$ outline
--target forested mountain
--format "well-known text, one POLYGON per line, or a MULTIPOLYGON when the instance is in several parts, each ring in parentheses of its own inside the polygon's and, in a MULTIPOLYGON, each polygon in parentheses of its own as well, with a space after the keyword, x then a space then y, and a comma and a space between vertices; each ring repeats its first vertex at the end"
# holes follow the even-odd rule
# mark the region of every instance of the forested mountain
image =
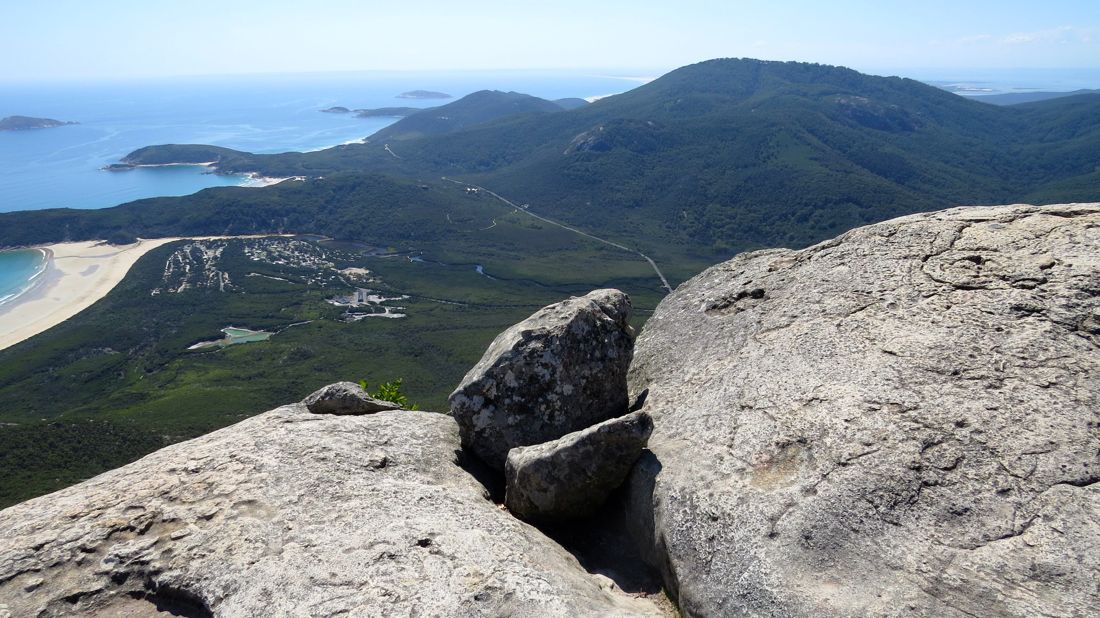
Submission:
POLYGON ((471 94, 449 104, 420 111, 410 115, 371 136, 371 141, 400 140, 451 133, 499 119, 522 114, 560 112, 565 108, 556 103, 521 93, 483 90, 471 94))
MULTIPOLYGON (((126 157, 129 163, 216 160, 221 171, 255 171, 274 176, 324 176, 339 172, 376 172, 436 182, 441 175, 475 182, 569 222, 647 242, 675 243, 718 258, 748 248, 777 245, 802 246, 858 225, 906 213, 954 205, 1029 201, 1076 201, 1096 198, 1097 162, 1100 158, 1100 95, 1088 94, 1008 107, 989 106, 910 79, 869 76, 844 68, 810 64, 724 59, 684 67, 637 89, 568 111, 525 113, 559 109, 554 103, 520 94, 484 91, 404 119, 372 136, 367 144, 347 145, 318 152, 258 155, 200 146, 147 147, 126 157)), ((0 238, 4 244, 54 239, 4 234, 0 238)), ((17 218, 56 217, 56 213, 26 213, 17 218)), ((99 214, 69 213, 66 218, 95 218, 99 214)), ((140 217, 130 227, 144 234, 140 217)))

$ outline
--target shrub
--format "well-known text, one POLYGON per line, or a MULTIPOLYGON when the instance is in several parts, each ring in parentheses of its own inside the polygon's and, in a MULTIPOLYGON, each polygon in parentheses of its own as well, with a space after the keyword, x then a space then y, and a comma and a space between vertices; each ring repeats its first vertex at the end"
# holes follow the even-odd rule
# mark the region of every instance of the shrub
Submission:
MULTIPOLYGON (((394 403, 407 410, 418 410, 417 404, 409 404, 407 396, 402 392, 402 379, 398 378, 388 382, 381 383, 376 391, 370 395, 377 399, 394 403)), ((359 385, 365 390, 369 391, 369 384, 364 380, 360 380, 359 385)))

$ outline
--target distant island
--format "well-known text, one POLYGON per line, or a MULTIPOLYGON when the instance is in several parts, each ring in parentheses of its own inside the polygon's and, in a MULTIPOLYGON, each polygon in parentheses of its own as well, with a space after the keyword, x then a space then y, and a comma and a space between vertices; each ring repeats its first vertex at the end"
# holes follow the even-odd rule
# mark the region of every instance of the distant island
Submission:
POLYGON ((406 117, 429 108, 397 107, 383 107, 385 108, 367 109, 362 109, 356 110, 356 116, 364 118, 375 117, 406 117))
POLYGON ((0 131, 11 131, 50 128, 68 125, 79 124, 75 122, 60 121, 53 119, 22 116, 11 116, 0 119, 0 131))
POLYGON ((410 99, 447 99, 452 98, 452 95, 440 92, 423 90, 414 90, 397 95, 397 98, 410 99))
POLYGON ((351 109, 341 106, 335 106, 326 109, 320 110, 322 113, 339 114, 353 113, 358 117, 362 118, 383 117, 406 117, 429 108, 399 107, 388 107, 369 109, 351 109))

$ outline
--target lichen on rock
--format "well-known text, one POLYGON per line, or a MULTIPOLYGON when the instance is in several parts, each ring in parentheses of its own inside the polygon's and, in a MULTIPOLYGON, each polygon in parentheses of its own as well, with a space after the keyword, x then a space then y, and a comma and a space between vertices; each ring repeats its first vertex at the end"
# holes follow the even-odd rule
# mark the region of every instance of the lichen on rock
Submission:
POLYGON ((477 365, 470 370, 450 397, 451 413, 460 425, 463 445, 496 470, 503 471, 508 451, 514 447, 542 443, 625 413, 627 409, 626 373, 632 356, 634 334, 628 322, 631 307, 629 297, 617 290, 598 290, 581 297, 575 297, 544 308, 496 337, 477 365))
POLYGON ((458 463, 459 438, 453 418, 433 412, 389 411, 363 416, 313 415, 299 403, 271 411, 199 438, 170 446, 133 463, 80 484, 0 511, 0 616, 82 616, 155 615, 159 606, 183 616, 253 617, 258 616, 660 616, 652 602, 633 597, 583 570, 575 558, 541 532, 507 514, 486 498, 485 488, 458 463))
POLYGON ((662 301, 639 337, 630 379, 633 394, 649 389, 645 407, 656 423, 647 458, 631 478, 631 520, 664 573, 686 616, 1038 616, 1085 616, 1100 608, 1100 457, 1100 204, 964 208, 914 215, 858 229, 802 251, 770 250, 744 254, 699 274, 662 301))
POLYGON ((360 385, 350 382, 338 382, 321 388, 308 396, 302 402, 311 413, 320 414, 355 415, 376 413, 382 411, 400 409, 399 405, 370 396, 360 385))
POLYGON ((602 507, 611 492, 620 486, 643 451, 653 428, 652 419, 644 412, 634 412, 566 435, 556 440, 536 445, 515 448, 509 451, 506 464, 506 492, 505 503, 512 513, 524 519, 539 522, 567 521, 592 516, 602 507))

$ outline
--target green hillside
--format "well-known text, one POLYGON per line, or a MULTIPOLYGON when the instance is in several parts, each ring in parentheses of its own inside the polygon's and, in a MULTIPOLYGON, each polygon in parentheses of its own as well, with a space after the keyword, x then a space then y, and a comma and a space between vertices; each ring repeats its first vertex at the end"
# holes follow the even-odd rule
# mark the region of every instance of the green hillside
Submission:
MULTIPOLYGON (((372 137, 371 143, 343 146, 319 152, 270 155, 219 152, 222 171, 256 171, 275 176, 316 176, 364 170, 434 182, 442 175, 480 184, 563 220, 624 237, 659 252, 672 245, 717 259, 745 249, 776 245, 803 246, 858 225, 916 211, 966 204, 1089 199, 1100 152, 1100 95, 1082 95, 1008 107, 988 106, 909 79, 864 75, 848 69, 810 64, 726 59, 686 66, 635 90, 566 112, 499 116, 503 93, 483 92, 402 120, 372 137), (462 128, 432 125, 446 108, 470 111, 462 128), (484 114, 471 113, 485 103, 484 114)), ((506 99, 552 107, 552 102, 510 94, 506 99)))
MULTIPOLYGON (((427 409, 445 410, 447 395, 496 334, 544 305, 600 287, 618 287, 632 294, 639 326, 665 293, 654 271, 641 257, 536 219, 484 194, 450 183, 430 186, 369 175, 341 174, 308 183, 292 182, 262 189, 207 190, 184 198, 157 198, 72 218, 73 211, 52 211, 32 228, 1 227, 0 234, 44 235, 54 226, 67 226, 66 235, 88 237, 140 227, 147 236, 182 230, 189 234, 242 234, 272 226, 316 230, 332 238, 215 241, 223 249, 216 262, 189 270, 202 273, 207 265, 224 273, 233 286, 223 291, 193 281, 178 294, 179 281, 166 276, 166 263, 188 243, 176 242, 148 253, 107 297, 67 322, 0 352, 0 507, 59 488, 133 460, 161 446, 204 433, 281 404, 298 400, 322 385, 341 379, 383 382, 402 377, 412 400, 427 409), (347 321, 344 310, 326 301, 351 292, 361 286, 391 298, 405 318, 347 321), (214 339, 228 325, 276 333, 268 340, 223 348, 188 349, 197 343, 214 339), (271 252, 257 255, 256 246, 290 243, 306 260, 271 252), (369 269, 370 280, 350 278, 342 269, 369 269)), ((678 282, 705 263, 683 263, 667 274, 678 282)))
POLYGON ((416 112, 370 136, 368 141, 402 140, 451 133, 499 119, 517 115, 558 112, 564 109, 556 103, 521 93, 483 90, 468 95, 452 103, 416 112))
POLYGON ((686 67, 629 92, 570 110, 524 94, 484 92, 406 118, 363 143, 316 152, 257 155, 203 145, 150 146, 128 155, 126 165, 214 161, 220 171, 307 177, 264 188, 217 187, 183 197, 146 199, 103 210, 60 209, 0 214, 0 247, 73 240, 191 235, 315 234, 304 241, 333 265, 293 267, 251 259, 249 240, 228 243, 221 266, 236 285, 227 292, 191 288, 177 294, 154 294, 175 244, 149 253, 106 299, 62 325, 0 352, 0 506, 48 491, 133 459, 165 443, 189 437, 303 396, 319 385, 341 379, 384 381, 402 376, 414 401, 435 409, 496 333, 544 304, 598 287, 618 287, 632 294, 639 326, 664 294, 662 275, 673 286, 734 252, 768 246, 804 246, 863 224, 909 213, 961 204, 1100 200, 1100 95, 1088 94, 1005 107, 976 102, 911 80, 869 76, 835 66, 720 59, 686 67), (328 300, 362 285, 401 298, 406 318, 347 321, 328 300), (195 352, 187 348, 231 325, 277 332, 269 341, 195 352), (375 281, 359 284, 336 273, 344 267, 369 268, 375 281), (453 112, 462 126, 435 122, 453 112))

